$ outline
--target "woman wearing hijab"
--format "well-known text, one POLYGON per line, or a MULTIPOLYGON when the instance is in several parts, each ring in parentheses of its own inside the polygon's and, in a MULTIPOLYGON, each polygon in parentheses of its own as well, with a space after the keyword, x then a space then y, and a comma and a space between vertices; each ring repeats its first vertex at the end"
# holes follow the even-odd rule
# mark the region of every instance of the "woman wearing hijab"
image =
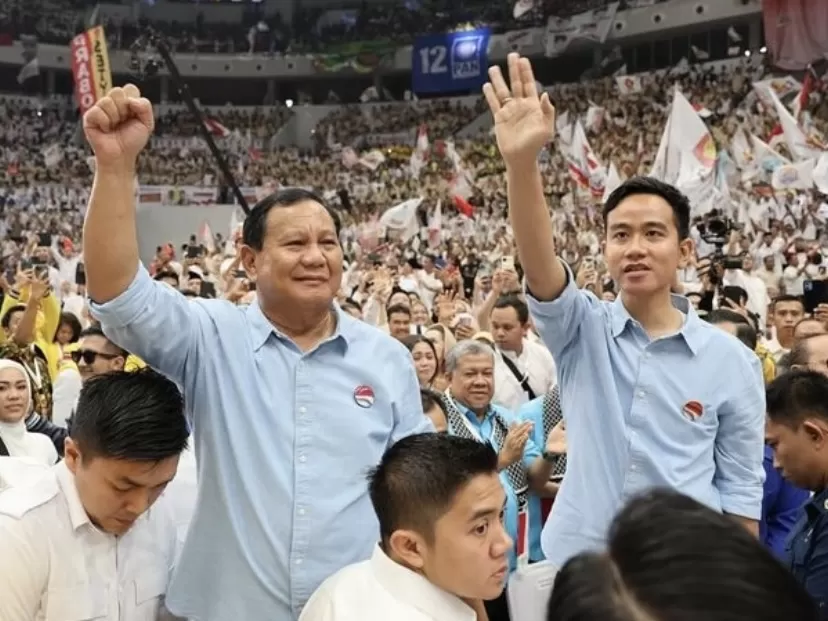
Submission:
POLYGON ((37 433, 32 433, 27 430, 26 419, 32 408, 32 391, 29 376, 25 368, 19 363, 9 360, 0 360, 0 456, 22 457, 47 465, 52 465, 58 461, 58 454, 53 444, 47 436, 37 433))

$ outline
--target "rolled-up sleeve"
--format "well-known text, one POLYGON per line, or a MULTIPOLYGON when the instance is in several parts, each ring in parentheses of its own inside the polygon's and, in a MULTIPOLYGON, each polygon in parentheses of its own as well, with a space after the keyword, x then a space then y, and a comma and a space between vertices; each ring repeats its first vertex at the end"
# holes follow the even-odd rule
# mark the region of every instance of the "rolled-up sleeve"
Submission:
POLYGON ((761 520, 765 473, 763 464, 764 454, 765 393, 760 360, 751 354, 751 359, 737 361, 742 371, 736 378, 739 385, 732 388, 733 396, 724 403, 719 413, 719 427, 715 443, 715 459, 716 469, 714 483, 720 495, 722 512, 755 520, 761 520))
POLYGON ((552 354, 553 358, 559 363, 561 355, 567 347, 571 345, 579 332, 582 321, 592 306, 598 303, 597 299, 589 293, 579 290, 572 272, 567 264, 561 260, 567 275, 567 284, 563 291, 557 299, 546 302, 537 300, 527 288, 526 297, 530 313, 543 342, 552 354))
POLYGON ((199 324, 206 312, 200 304, 192 302, 180 293, 167 285, 153 280, 144 266, 140 265, 135 277, 127 290, 111 301, 101 304, 90 301, 90 309, 93 316, 101 322, 102 329, 107 337, 119 346, 142 359, 148 364, 183 385, 187 361, 196 344, 199 324))

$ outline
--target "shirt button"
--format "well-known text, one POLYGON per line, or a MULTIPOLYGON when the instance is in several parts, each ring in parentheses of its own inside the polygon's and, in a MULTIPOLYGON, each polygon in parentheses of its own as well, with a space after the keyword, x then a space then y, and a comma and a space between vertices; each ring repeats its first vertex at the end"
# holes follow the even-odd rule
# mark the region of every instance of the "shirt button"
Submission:
POLYGON ((303 455, 301 455, 299 456, 299 460, 301 463, 305 463, 306 461, 306 457, 303 455))
POLYGON ((646 392, 642 390, 638 392, 638 396, 642 398, 646 396, 646 392))
POLYGON ((305 410, 307 409, 303 406, 299 408, 300 415, 301 414, 305 414, 307 410, 305 410))
POLYGON ((299 508, 298 511, 299 515, 305 515, 305 509, 303 508, 299 508))
POLYGON ((301 565, 302 564, 302 560, 301 558, 297 558, 295 561, 296 566, 297 565, 301 565))

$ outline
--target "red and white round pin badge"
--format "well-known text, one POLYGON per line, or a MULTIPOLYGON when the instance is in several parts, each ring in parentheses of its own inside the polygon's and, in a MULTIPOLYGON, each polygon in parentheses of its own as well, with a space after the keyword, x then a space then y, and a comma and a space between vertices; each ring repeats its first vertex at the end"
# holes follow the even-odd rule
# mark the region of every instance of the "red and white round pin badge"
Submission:
POLYGON ((354 392, 354 399, 357 405, 363 408, 368 408, 373 405, 375 398, 374 390, 369 385, 359 385, 354 392))
POLYGON ((686 403, 683 407, 683 411, 685 415, 689 418, 694 421, 701 417, 704 411, 703 406, 699 401, 691 400, 686 403))

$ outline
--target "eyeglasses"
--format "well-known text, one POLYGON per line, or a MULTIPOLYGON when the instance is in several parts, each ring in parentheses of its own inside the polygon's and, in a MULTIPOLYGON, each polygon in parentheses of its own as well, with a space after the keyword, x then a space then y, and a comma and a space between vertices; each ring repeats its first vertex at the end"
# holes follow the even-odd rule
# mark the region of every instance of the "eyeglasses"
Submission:
POLYGON ((92 365, 99 356, 107 360, 116 358, 120 354, 109 354, 88 350, 77 350, 72 352, 71 356, 73 361, 77 364, 82 360, 87 365, 92 365))

